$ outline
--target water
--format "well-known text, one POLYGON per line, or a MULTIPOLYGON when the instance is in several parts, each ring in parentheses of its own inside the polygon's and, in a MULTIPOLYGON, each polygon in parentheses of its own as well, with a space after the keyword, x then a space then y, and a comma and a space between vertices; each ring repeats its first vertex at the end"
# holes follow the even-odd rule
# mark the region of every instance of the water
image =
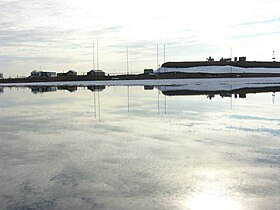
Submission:
POLYGON ((175 96, 176 92, 165 92, 175 87, 132 86, 88 87, 5 88, 0 90, 0 129, 1 133, 0 148, 0 209, 16 210, 51 209, 161 209, 216 209, 280 209, 280 114, 279 93, 271 91, 254 94, 237 94, 221 93, 222 97, 218 95, 183 95, 175 96))

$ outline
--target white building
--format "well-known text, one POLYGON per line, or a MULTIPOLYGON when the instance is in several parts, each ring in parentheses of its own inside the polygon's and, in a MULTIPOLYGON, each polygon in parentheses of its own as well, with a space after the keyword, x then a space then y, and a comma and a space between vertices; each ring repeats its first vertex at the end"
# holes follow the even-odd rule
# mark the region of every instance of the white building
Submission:
POLYGON ((35 70, 31 72, 31 77, 56 77, 57 75, 57 73, 56 72, 52 72, 38 71, 35 70))

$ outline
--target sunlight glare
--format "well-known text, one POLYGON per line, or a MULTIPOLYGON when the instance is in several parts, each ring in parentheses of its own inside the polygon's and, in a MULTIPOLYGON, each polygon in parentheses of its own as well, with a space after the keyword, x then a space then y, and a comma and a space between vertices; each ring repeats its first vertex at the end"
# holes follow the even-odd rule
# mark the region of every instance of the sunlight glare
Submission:
POLYGON ((187 209, 196 210, 206 210, 204 209, 211 210, 226 210, 224 209, 231 210, 239 210, 240 208, 240 204, 239 202, 235 200, 226 193, 226 189, 219 183, 213 183, 209 184, 209 183, 204 186, 203 187, 202 191, 195 193, 189 201, 188 200, 186 204, 187 209))

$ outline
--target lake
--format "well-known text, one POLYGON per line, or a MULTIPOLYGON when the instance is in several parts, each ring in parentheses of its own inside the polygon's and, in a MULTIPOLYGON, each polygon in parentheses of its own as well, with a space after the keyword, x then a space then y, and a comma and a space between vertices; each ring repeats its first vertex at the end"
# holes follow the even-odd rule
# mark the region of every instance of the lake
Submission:
POLYGON ((0 205, 3 210, 64 209, 104 209, 108 210, 153 209, 164 210, 175 209, 184 210, 191 209, 195 210, 210 209, 220 210, 251 209, 257 210, 268 209, 280 209, 280 96, 277 88, 243 90, 237 93, 225 91, 199 92, 185 90, 183 86, 155 86, 151 85, 141 86, 94 85, 78 87, 74 86, 60 86, 6 87, 0 89, 0 205))

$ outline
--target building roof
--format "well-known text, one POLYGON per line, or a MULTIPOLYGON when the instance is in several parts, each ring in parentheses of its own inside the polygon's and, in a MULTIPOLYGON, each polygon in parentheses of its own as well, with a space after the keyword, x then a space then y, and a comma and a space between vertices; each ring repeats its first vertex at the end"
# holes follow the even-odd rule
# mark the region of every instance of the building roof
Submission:
POLYGON ((99 70, 91 70, 88 72, 103 72, 105 71, 99 70))

